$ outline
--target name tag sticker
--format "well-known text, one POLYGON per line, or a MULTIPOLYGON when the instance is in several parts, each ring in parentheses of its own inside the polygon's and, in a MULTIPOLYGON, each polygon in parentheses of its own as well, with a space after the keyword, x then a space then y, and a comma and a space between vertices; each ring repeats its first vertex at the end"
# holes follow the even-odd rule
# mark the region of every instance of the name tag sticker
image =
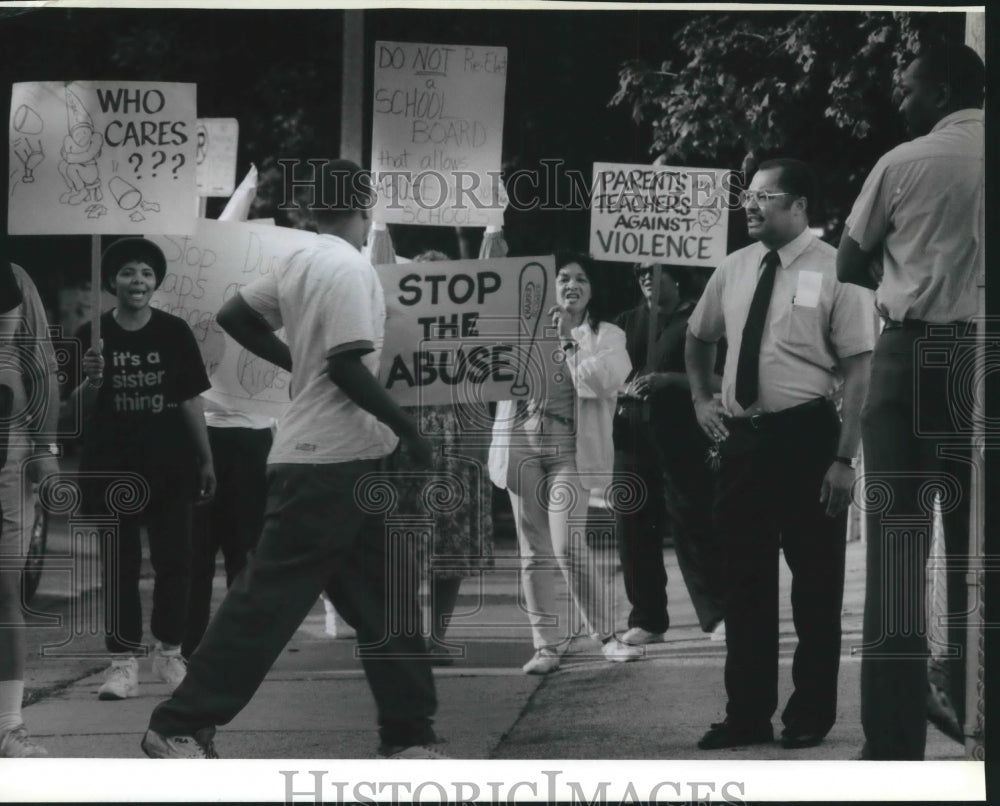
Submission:
POLYGON ((799 271, 796 291, 794 301, 794 305, 799 306, 813 308, 818 306, 822 284, 823 277, 821 273, 810 271, 799 271))

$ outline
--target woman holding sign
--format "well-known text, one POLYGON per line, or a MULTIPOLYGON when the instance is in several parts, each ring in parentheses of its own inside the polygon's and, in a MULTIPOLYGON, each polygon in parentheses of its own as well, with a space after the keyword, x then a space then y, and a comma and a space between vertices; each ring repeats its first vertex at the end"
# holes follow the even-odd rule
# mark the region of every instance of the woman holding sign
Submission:
POLYGON ((512 505, 522 561, 522 579, 536 653, 522 668, 528 674, 545 674, 556 670, 575 630, 568 629, 569 614, 556 611, 556 573, 562 573, 588 633, 603 643, 603 655, 611 661, 629 661, 642 656, 643 648, 624 645, 614 636, 610 614, 602 601, 605 588, 595 571, 586 542, 586 513, 591 490, 607 486, 613 469, 612 421, 618 392, 631 370, 623 331, 606 320, 595 265, 584 256, 557 255, 556 305, 550 312, 564 358, 542 388, 529 391, 529 400, 499 403, 490 453, 490 475, 496 485, 507 488, 512 505))

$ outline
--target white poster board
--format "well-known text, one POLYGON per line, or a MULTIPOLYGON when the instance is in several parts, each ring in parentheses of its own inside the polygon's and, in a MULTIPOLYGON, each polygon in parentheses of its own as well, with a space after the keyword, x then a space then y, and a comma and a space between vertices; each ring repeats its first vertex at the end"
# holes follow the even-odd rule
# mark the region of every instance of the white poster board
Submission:
POLYGON ((386 337, 381 358, 380 380, 393 398, 402 405, 467 403, 544 396, 544 384, 552 373, 559 373, 558 344, 547 311, 554 303, 554 262, 551 256, 537 257, 388 264, 375 267, 382 281, 387 307, 386 337))
POLYGON ((235 185, 239 124, 235 118, 199 118, 196 123, 196 182, 198 195, 202 197, 228 197, 232 195, 235 185))
POLYGON ((592 192, 590 252, 595 259, 630 263, 649 262, 715 268, 726 255, 728 227, 728 178, 732 173, 726 170, 610 163, 594 163, 592 192))
POLYGON ((194 332, 217 401, 240 411, 279 418, 289 402, 289 373, 252 354, 227 335, 216 322, 217 310, 245 285, 275 269, 295 250, 315 243, 315 234, 283 227, 200 219, 192 235, 149 235, 163 250, 167 261, 167 271, 163 282, 153 296, 152 305, 185 320, 194 332))
POLYGON ((500 175, 507 62, 507 48, 380 41, 375 43, 372 169, 379 194, 375 219, 388 223, 446 226, 502 226, 505 200, 500 175))
POLYGON ((10 234, 116 234, 181 233, 193 231, 195 216, 196 84, 145 82, 74 81, 70 82, 26 82, 13 84, 9 132, 9 206, 8 227, 10 234))

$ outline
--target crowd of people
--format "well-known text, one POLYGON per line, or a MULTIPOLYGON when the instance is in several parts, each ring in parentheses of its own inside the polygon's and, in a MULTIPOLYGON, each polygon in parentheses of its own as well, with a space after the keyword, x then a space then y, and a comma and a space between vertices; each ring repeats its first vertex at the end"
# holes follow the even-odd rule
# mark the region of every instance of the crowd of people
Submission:
MULTIPOLYGON (((463 444, 461 412, 452 406, 401 408, 376 379, 387 310, 378 276, 361 251, 370 230, 370 195, 349 160, 328 161, 317 198, 336 201, 314 211, 316 242, 228 299, 216 321, 241 346, 292 374, 292 400, 278 423, 231 409, 214 396, 192 333, 183 321, 149 306, 166 269, 163 253, 146 238, 120 238, 102 256, 102 280, 116 303, 100 320, 101 344, 83 354, 82 379, 66 405, 83 411, 83 509, 92 515, 109 512, 112 485, 128 484, 137 503, 100 547, 107 651, 112 660, 98 697, 114 701, 137 696, 139 659, 147 655, 139 593, 140 526, 145 526, 155 579, 149 624, 152 670, 172 691, 153 713, 140 746, 153 758, 215 758, 214 734, 248 704, 278 655, 322 595, 357 632, 358 652, 377 707, 380 758, 442 758, 433 724, 437 703, 432 664, 453 662, 446 634, 463 579, 487 569, 492 552, 491 481, 509 494, 522 567, 520 578, 534 649, 524 673, 553 674, 581 624, 611 663, 637 660, 670 629, 662 539, 668 527, 699 626, 726 646, 724 721, 711 725, 697 746, 713 749, 773 741, 772 717, 778 706, 778 565, 781 552, 792 573, 791 603, 797 639, 780 743, 790 749, 819 745, 836 721, 847 511, 856 484, 855 461, 863 449, 867 476, 889 486, 896 517, 927 507, 919 485, 944 474, 955 480, 961 501, 945 515, 949 612, 965 614, 970 440, 951 420, 948 386, 928 381, 914 351, 921 338, 943 347, 957 339, 953 327, 973 320, 983 260, 983 63, 970 48, 926 49, 905 72, 901 108, 914 139, 886 154, 872 170, 848 219, 838 250, 809 229, 819 192, 811 168, 795 158, 760 162, 740 198, 752 244, 728 255, 714 271, 648 264, 635 266, 639 304, 615 318, 599 265, 583 254, 557 254, 552 322, 561 370, 525 397, 496 404, 490 449, 463 444), (612 592, 581 528, 592 496, 618 479, 636 485, 638 504, 615 511, 615 535, 630 613, 620 625, 607 601, 612 592), (387 539, 383 512, 366 499, 366 484, 388 477, 397 486, 397 515, 414 524, 401 551, 387 539), (444 476, 459 484, 461 505, 437 512, 422 486, 444 476), (212 580, 219 548, 225 555, 227 595, 209 620, 212 580), (417 594, 422 579, 431 592, 431 624, 422 625, 417 594), (560 579, 569 591, 573 618, 556 604, 560 579), (436 573, 430 557, 461 560, 436 573)), ((863 759, 921 759, 926 735, 927 637, 907 625, 922 621, 927 540, 901 538, 869 509, 862 679, 863 759)), ((59 406, 44 314, 28 275, 5 260, 0 272, 0 341, 9 346, 18 328, 35 335, 42 374, 0 373, 0 413, 20 410, 25 398, 46 400, 40 415, 0 439, 4 553, 21 547, 24 521, 4 489, 57 472, 49 444, 59 406)), ((45 756, 22 722, 24 639, 18 587, 0 573, 0 756, 45 756)), ((952 701, 963 719, 964 678, 960 652, 951 669, 952 701)), ((965 647, 962 619, 952 618, 950 642, 965 647)))

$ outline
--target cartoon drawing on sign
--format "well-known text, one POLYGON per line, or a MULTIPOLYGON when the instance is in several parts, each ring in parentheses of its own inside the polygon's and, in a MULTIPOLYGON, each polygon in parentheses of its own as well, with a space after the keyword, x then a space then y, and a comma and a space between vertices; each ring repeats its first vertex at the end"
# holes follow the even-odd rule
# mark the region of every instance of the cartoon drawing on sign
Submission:
POLYGON ((197 125, 196 142, 196 164, 200 166, 204 163, 207 157, 208 147, 208 132, 207 128, 203 122, 199 121, 197 125))
POLYGON ((698 211, 697 216, 697 220, 699 225, 703 231, 708 231, 718 223, 721 217, 721 208, 703 208, 698 211))
MULTIPOLYGON (((13 118, 13 127, 15 131, 22 135, 13 141, 13 152, 22 165, 23 172, 19 180, 24 183, 34 183, 34 170, 44 159, 44 152, 41 140, 39 136, 45 127, 41 118, 35 110, 22 103, 15 112, 13 118)), ((16 184, 16 179, 11 188, 11 195, 16 184)))
POLYGON ((73 92, 67 89, 65 95, 69 134, 64 138, 58 170, 67 186, 68 190, 60 196, 60 202, 68 204, 77 205, 85 201, 100 202, 103 198, 100 175, 97 159, 100 155, 104 144, 104 137, 94 130, 92 117, 80 100, 73 92))
POLYGON ((126 211, 131 211, 129 218, 136 223, 141 222, 146 219, 142 211, 151 212, 159 212, 161 207, 157 203, 144 201, 141 191, 132 184, 118 176, 113 176, 108 184, 109 190, 120 208, 126 211))
POLYGON ((517 377, 511 388, 512 395, 522 398, 528 391, 526 380, 528 368, 542 314, 542 307, 547 288, 547 275, 544 267, 535 261, 522 267, 519 279, 519 309, 522 325, 518 333, 519 361, 517 377))

